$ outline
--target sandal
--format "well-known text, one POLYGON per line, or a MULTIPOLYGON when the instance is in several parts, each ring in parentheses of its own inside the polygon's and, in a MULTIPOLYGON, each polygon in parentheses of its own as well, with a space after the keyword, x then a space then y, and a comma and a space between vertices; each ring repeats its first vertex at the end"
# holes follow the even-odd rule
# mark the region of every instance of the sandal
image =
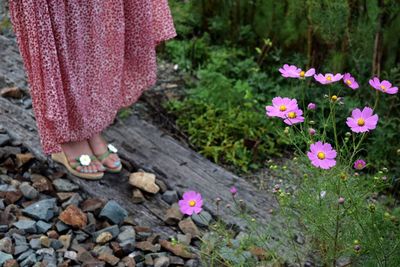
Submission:
POLYGON ((102 154, 103 155, 96 156, 99 161, 103 164, 106 169, 105 171, 107 172, 114 173, 119 173, 122 169, 122 165, 120 160, 114 162, 115 166, 114 168, 111 168, 105 165, 103 162, 109 155, 113 154, 117 154, 118 150, 117 149, 114 145, 110 144, 108 144, 107 147, 107 151, 102 154))
POLYGON ((104 172, 100 171, 93 173, 86 173, 76 170, 78 166, 89 166, 92 161, 96 159, 95 155, 90 156, 85 154, 83 154, 79 157, 75 158, 71 163, 63 151, 62 152, 56 153, 51 154, 51 158, 55 161, 62 164, 64 166, 65 166, 70 173, 80 178, 91 180, 97 180, 102 178, 104 174, 104 172))

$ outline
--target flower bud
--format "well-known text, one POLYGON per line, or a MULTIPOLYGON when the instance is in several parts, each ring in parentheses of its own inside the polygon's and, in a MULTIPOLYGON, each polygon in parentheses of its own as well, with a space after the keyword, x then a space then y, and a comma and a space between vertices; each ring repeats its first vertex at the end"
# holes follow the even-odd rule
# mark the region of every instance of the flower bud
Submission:
POLYGON ((315 135, 316 131, 316 130, 312 128, 308 128, 310 129, 308 130, 310 135, 312 136, 315 135))
POLYGON ((357 253, 359 253, 361 250, 361 246, 359 245, 355 245, 354 247, 354 251, 357 253))
POLYGON ((332 95, 331 98, 332 101, 335 102, 339 99, 338 98, 336 95, 332 95))
POLYGON ((351 137, 352 134, 350 132, 346 132, 345 135, 347 137, 351 137))
POLYGON ((310 110, 315 110, 316 108, 316 104, 314 103, 309 103, 307 107, 309 111, 310 110))
POLYGON ((315 121, 311 121, 313 120, 309 121, 310 126, 311 125, 314 125, 315 123, 315 121))
POLYGON ((289 127, 285 127, 284 132, 285 134, 289 134, 289 127))
POLYGON ((344 205, 345 199, 344 197, 340 197, 338 200, 338 203, 342 205, 343 203, 344 205))
POLYGON ((341 173, 340 175, 340 179, 344 181, 347 180, 348 177, 346 173, 341 173))
POLYGON ((376 208, 375 204, 369 204, 368 208, 371 213, 374 213, 376 209, 376 208))

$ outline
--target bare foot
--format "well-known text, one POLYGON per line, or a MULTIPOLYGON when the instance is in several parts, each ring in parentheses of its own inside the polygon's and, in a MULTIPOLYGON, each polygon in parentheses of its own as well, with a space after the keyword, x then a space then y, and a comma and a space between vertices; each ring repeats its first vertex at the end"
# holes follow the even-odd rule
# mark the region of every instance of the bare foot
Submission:
MULTIPOLYGON (((95 135, 91 137, 88 141, 91 148, 93 152, 97 157, 101 157, 103 155, 108 151, 107 144, 107 143, 101 135, 102 134, 95 134, 95 135)), ((120 168, 121 163, 120 159, 116 153, 111 153, 103 159, 99 159, 103 165, 104 164, 107 168, 112 169, 116 169, 120 168)))
MULTIPOLYGON (((83 153, 90 156, 94 155, 90 147, 89 143, 85 140, 84 141, 74 142, 65 143, 61 144, 63 150, 67 158, 71 165, 77 162, 79 163, 76 158, 80 157, 83 153)), ((105 168, 101 162, 95 159, 96 160, 92 160, 88 166, 77 166, 76 170, 83 173, 93 173, 100 172, 105 170, 105 168)))

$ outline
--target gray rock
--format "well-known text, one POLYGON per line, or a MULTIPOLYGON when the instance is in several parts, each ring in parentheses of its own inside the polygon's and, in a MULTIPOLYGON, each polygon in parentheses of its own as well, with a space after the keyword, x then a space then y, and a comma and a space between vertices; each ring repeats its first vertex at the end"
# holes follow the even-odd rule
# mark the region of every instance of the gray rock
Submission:
POLYGON ((51 199, 46 199, 38 201, 39 202, 34 203, 22 210, 23 214, 24 214, 35 219, 39 219, 43 220, 48 221, 53 218, 56 214, 55 215, 56 205, 56 198, 49 198, 51 199))
POLYGON ((0 232, 5 233, 3 232, 7 232, 9 228, 8 225, 0 225, 0 232))
POLYGON ((36 222, 32 220, 21 220, 12 224, 19 229, 23 230, 27 233, 36 233, 37 231, 36 226, 36 222))
POLYGON ((130 257, 134 259, 136 263, 139 263, 144 261, 144 253, 141 251, 138 250, 134 251, 128 255, 130 257))
POLYGON ((108 245, 104 245, 102 246, 98 245, 93 248, 93 252, 97 254, 97 255, 104 254, 102 253, 107 254, 113 255, 113 251, 108 245))
POLYGON ((46 255, 44 254, 48 255, 53 256, 55 255, 55 250, 52 248, 43 248, 36 251, 37 256, 38 255, 46 255))
POLYGON ((178 233, 177 236, 177 240, 181 243, 186 245, 190 245, 191 240, 192 238, 190 234, 189 233, 185 234, 182 234, 178 233))
POLYGON ((21 254, 22 253, 23 253, 29 249, 29 247, 26 243, 26 245, 18 245, 14 247, 14 255, 18 255, 17 256, 21 254))
POLYGON ((99 217, 102 218, 106 218, 115 224, 119 224, 122 223, 125 218, 128 214, 128 212, 115 201, 113 200, 109 200, 101 211, 99 217))
POLYGON ((64 208, 64 209, 70 205, 72 204, 76 206, 80 206, 79 205, 83 200, 81 196, 77 193, 76 193, 70 197, 68 201, 67 201, 62 204, 62 208, 64 208))
POLYGON ((11 140, 10 136, 7 134, 0 134, 0 146, 4 146, 8 144, 11 140))
POLYGON ((186 261, 184 266, 187 267, 199 267, 200 265, 198 260, 194 259, 189 259, 191 260, 186 261))
POLYGON ((74 260, 74 262, 77 258, 77 253, 74 251, 66 251, 64 254, 64 258, 74 260))
POLYGON ((154 267, 168 267, 170 264, 170 260, 169 258, 165 256, 160 256, 162 257, 155 258, 154 263, 154 267))
POLYGON ((32 239, 31 239, 29 243, 31 247, 31 248, 36 250, 41 248, 41 240, 38 238, 34 238, 32 239))
POLYGON ((122 228, 121 226, 121 231, 117 238, 118 242, 123 242, 127 240, 131 240, 131 239, 135 240, 135 231, 133 227, 131 226, 123 226, 122 228))
POLYGON ((89 235, 82 231, 75 231, 74 234, 75 232, 75 237, 74 239, 79 243, 80 243, 86 240, 89 236, 89 235))
POLYGON ((19 187, 20 190, 25 198, 30 199, 30 200, 33 199, 37 198, 39 194, 37 190, 28 183, 27 182, 23 182, 19 187))
POLYGON ((13 256, 11 254, 5 253, 1 251, 0 252, 0 266, 2 266, 4 262, 10 259, 13 259, 13 256))
POLYGON ((117 225, 113 225, 102 229, 93 233, 93 241, 95 242, 97 238, 101 233, 106 232, 110 232, 113 238, 114 238, 119 235, 120 231, 117 225))
POLYGON ((30 249, 26 251, 20 255, 19 256, 17 259, 18 262, 22 261, 29 257, 30 255, 34 254, 34 251, 31 249, 30 249))
POLYGON ((23 267, 24 266, 31 266, 37 262, 37 259, 35 254, 30 254, 26 259, 22 261, 20 265, 23 267))
POLYGON ((0 240, 0 251, 10 254, 12 254, 12 239, 9 237, 5 237, 0 240))
POLYGON ((162 199, 169 204, 172 205, 172 204, 177 202, 178 200, 178 196, 176 191, 172 190, 169 190, 165 191, 162 195, 162 199))
POLYGON ((40 233, 46 233, 47 231, 51 229, 52 225, 52 224, 44 222, 45 221, 38 221, 36 224, 37 232, 40 233))
POLYGON ((50 246, 55 250, 57 250, 63 247, 63 243, 59 240, 55 239, 54 238, 51 242, 50 246))
POLYGON ((79 186, 65 179, 64 179, 58 178, 60 179, 55 179, 53 182, 53 184, 57 191, 65 192, 69 192, 74 191, 79 189, 79 186))
POLYGON ((0 199, 0 209, 3 210, 5 208, 4 199, 0 199))
POLYGON ((212 218, 211 214, 206 211, 202 210, 199 214, 194 213, 191 217, 194 222, 199 226, 205 227, 209 226, 210 222, 212 219, 212 218))
POLYGON ((14 238, 15 245, 27 245, 27 242, 25 236, 19 235, 21 234, 13 233, 12 236, 13 240, 14 238))
POLYGON ((172 265, 180 265, 178 266, 184 265, 184 260, 182 258, 175 256, 169 256, 171 266, 172 265))
POLYGON ((58 221, 56 224, 56 228, 59 233, 62 233, 70 229, 70 227, 66 224, 61 221, 58 221))

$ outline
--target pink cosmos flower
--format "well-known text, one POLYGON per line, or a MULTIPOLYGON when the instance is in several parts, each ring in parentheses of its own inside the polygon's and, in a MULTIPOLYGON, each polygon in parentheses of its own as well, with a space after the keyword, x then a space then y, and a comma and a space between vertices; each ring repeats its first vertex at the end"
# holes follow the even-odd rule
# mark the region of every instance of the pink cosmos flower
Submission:
POLYGON ((369 80, 369 84, 374 88, 385 93, 390 94, 396 94, 398 91, 398 87, 392 87, 392 85, 389 81, 385 80, 384 80, 381 82, 377 77, 373 77, 375 78, 369 80))
POLYGON ((314 103, 309 103, 307 107, 308 110, 315 110, 316 108, 316 104, 314 103))
POLYGON ((365 168, 366 164, 366 162, 364 160, 360 159, 358 160, 356 160, 353 167, 355 168, 353 169, 361 170, 365 168))
POLYGON ((346 73, 345 75, 344 73, 343 79, 344 83, 352 89, 355 90, 359 88, 359 84, 358 83, 355 79, 356 78, 352 77, 350 73, 346 73))
POLYGON ((373 115, 373 111, 372 109, 368 107, 364 107, 364 108, 361 112, 361 110, 357 108, 352 111, 352 117, 348 117, 346 123, 351 129, 353 132, 360 133, 375 129, 378 121, 378 116, 377 114, 373 115))
POLYGON ((303 78, 312 76, 315 74, 315 70, 316 69, 312 68, 307 71, 306 72, 301 70, 301 69, 294 65, 290 65, 286 64, 281 68, 280 67, 279 71, 283 77, 288 78, 303 78))
POLYGON ((296 124, 302 122, 304 122, 303 111, 300 109, 294 109, 296 110, 292 110, 286 113, 286 118, 284 121, 286 124, 291 125, 296 124))
POLYGON ((328 84, 339 81, 340 80, 343 78, 343 75, 339 73, 334 75, 330 73, 328 73, 324 75, 322 74, 318 74, 314 75, 315 80, 322 84, 328 84))
POLYGON ((201 212, 202 208, 203 201, 200 193, 193 191, 188 191, 183 194, 183 198, 178 202, 180 209, 180 211, 184 214, 191 215, 195 212, 197 214, 201 212))
POLYGON ((279 117, 284 119, 286 118, 286 114, 290 111, 298 109, 297 99, 293 99, 278 97, 274 97, 272 100, 272 106, 266 106, 266 111, 267 111, 266 115, 270 117, 279 117))
POLYGON ((308 157, 311 161, 312 165, 319 168, 325 169, 329 169, 334 166, 336 165, 336 160, 335 160, 337 153, 332 147, 329 143, 323 143, 320 141, 310 145, 310 151, 307 153, 308 157))

